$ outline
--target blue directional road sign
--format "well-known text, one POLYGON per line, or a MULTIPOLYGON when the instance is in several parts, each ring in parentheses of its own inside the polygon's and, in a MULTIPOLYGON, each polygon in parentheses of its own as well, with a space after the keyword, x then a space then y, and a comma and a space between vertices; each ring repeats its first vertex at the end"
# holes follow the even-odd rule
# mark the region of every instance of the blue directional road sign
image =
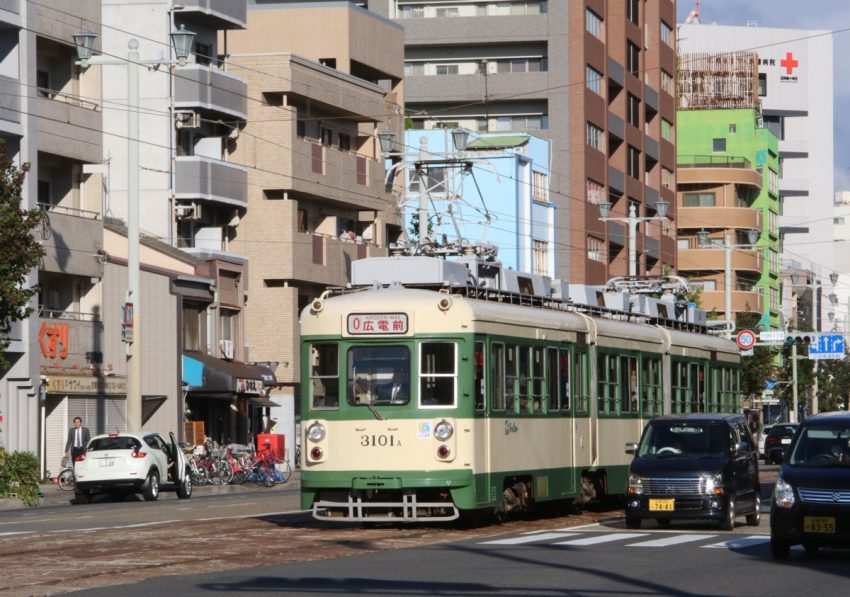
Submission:
POLYGON ((817 360, 838 359, 844 359, 845 355, 845 344, 843 335, 837 334, 823 334, 812 337, 812 342, 809 347, 809 358, 817 360))

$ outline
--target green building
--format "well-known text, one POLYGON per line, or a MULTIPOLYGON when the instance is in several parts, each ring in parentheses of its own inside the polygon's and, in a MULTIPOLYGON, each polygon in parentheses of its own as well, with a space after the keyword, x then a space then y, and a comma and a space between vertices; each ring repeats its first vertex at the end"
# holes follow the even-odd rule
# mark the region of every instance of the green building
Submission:
POLYGON ((677 187, 678 273, 689 278, 693 287, 702 289, 701 308, 716 312, 721 320, 726 310, 726 251, 730 258, 731 317, 747 311, 761 314, 760 326, 763 331, 780 329, 780 298, 779 171, 778 140, 771 131, 763 127, 759 110, 754 108, 738 109, 682 110, 677 111, 677 187))

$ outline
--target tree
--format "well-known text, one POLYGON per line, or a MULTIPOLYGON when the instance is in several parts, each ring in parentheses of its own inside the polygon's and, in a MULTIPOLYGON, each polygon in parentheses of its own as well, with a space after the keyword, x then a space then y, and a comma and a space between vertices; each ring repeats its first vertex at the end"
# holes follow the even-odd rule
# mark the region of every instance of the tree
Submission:
POLYGON ((40 209, 25 210, 21 208, 21 190, 30 165, 25 163, 19 169, 8 155, 5 147, 0 142, 0 248, 0 331, 0 368, 8 367, 8 361, 5 355, 9 345, 8 334, 13 322, 27 318, 34 311, 29 301, 38 292, 38 287, 26 287, 28 273, 40 264, 44 251, 32 234, 33 230, 46 222, 46 214, 40 209))
MULTIPOLYGON (((764 346, 755 346, 753 350, 753 356, 742 357, 741 390, 743 394, 752 397, 760 396, 765 388, 765 382, 773 376, 775 358, 777 354, 777 350, 764 346)), ((748 311, 736 315, 736 331, 746 329, 755 330, 762 315, 748 311)))

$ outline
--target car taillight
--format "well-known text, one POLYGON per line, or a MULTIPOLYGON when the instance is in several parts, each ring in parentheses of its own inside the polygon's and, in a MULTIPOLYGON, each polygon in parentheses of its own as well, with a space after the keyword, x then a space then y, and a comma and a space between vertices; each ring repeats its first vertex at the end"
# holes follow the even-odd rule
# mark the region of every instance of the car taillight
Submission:
POLYGON ((77 462, 81 462, 85 460, 85 455, 83 454, 79 454, 81 455, 78 455, 73 459, 77 462))
POLYGON ((131 457, 137 459, 146 457, 146 453, 136 450, 131 453, 131 457))

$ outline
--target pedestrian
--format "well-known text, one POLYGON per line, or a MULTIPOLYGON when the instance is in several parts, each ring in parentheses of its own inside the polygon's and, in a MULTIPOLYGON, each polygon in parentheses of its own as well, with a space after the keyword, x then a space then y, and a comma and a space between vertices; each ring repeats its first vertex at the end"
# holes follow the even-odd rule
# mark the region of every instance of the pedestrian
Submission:
POLYGON ((78 416, 73 419, 74 426, 69 429, 65 449, 64 457, 67 458, 70 453, 72 466, 78 456, 84 455, 86 451, 86 447, 91 438, 90 433, 88 428, 82 426, 82 418, 78 416))

